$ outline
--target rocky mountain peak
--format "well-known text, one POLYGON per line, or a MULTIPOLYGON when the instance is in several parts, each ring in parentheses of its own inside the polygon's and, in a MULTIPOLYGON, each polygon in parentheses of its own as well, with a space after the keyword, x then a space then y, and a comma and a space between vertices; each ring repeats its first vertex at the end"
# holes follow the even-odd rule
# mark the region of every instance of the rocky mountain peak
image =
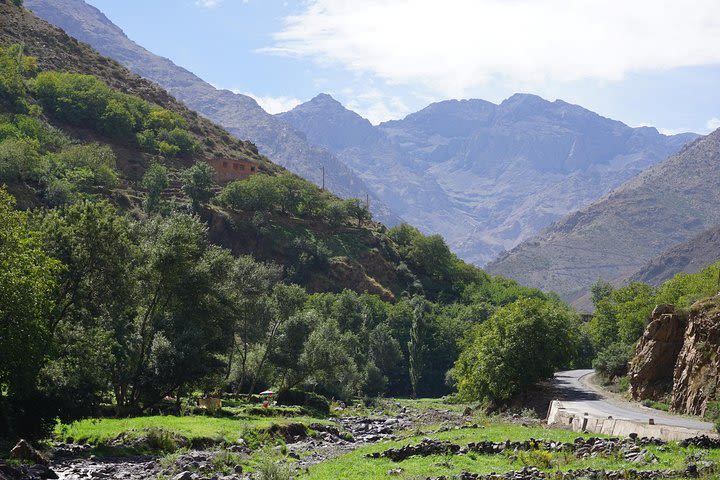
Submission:
POLYGON ((309 101, 297 106, 290 111, 278 114, 277 118, 305 134, 309 142, 332 150, 347 148, 363 144, 376 139, 377 133, 370 122, 358 114, 346 108, 329 94, 321 93, 309 101))

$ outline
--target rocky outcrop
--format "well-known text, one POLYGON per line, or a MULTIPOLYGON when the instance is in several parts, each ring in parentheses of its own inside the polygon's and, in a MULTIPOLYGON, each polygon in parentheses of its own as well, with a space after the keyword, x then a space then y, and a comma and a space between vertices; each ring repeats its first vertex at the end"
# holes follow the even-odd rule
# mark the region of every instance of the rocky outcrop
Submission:
POLYGON ((632 361, 629 374, 631 387, 631 394, 634 400, 658 399, 670 392, 673 384, 673 372, 678 355, 682 349, 687 321, 685 315, 676 312, 674 305, 658 305, 653 311, 648 325, 637 346, 636 355, 632 361))
POLYGON ((678 357, 674 372, 674 384, 672 394, 672 410, 681 413, 700 415, 704 414, 709 401, 716 400, 718 393, 718 384, 720 380, 720 295, 693 306, 688 322, 684 337, 684 344, 678 357))

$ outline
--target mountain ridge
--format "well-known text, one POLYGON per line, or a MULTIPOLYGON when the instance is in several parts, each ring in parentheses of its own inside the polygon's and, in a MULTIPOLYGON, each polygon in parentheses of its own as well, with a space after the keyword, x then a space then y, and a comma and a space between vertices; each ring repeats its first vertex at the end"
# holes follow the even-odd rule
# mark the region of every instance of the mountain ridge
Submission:
POLYGON ((497 274, 510 275, 527 284, 557 291, 564 299, 573 300, 581 297, 597 279, 611 280, 632 274, 645 266, 647 262, 669 248, 687 241, 704 231, 720 224, 720 214, 714 206, 720 202, 720 178, 716 175, 720 161, 720 129, 707 136, 694 140, 674 155, 646 170, 587 207, 564 217, 488 265, 488 271, 497 274))
POLYGON ((480 265, 532 235, 567 213, 590 203, 646 168, 675 152, 688 140, 696 137, 693 133, 667 137, 651 127, 632 128, 617 120, 608 119, 582 107, 560 100, 548 101, 536 95, 518 93, 497 104, 478 99, 439 101, 401 119, 382 123, 370 130, 370 122, 363 123, 362 141, 348 141, 361 118, 325 94, 276 116, 306 134, 309 140, 333 151, 337 157, 356 171, 395 212, 427 232, 440 232, 461 257, 480 265))

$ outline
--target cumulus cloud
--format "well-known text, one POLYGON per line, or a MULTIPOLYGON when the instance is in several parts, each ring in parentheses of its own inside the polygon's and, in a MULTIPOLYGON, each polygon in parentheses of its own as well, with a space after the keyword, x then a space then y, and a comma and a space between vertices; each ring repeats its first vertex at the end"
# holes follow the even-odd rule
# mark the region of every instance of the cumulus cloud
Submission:
POLYGON ((233 90, 236 93, 240 93, 252 97, 267 113, 274 114, 285 112, 304 102, 297 98, 282 96, 275 97, 273 96, 263 96, 250 93, 233 90))
POLYGON ((720 17, 716 0, 603 0, 395 0, 365 0, 361 5, 352 0, 308 0, 301 14, 285 18, 284 28, 274 35, 274 45, 262 50, 273 53, 310 57, 322 63, 338 64, 352 71, 372 74, 392 84, 421 83, 446 96, 458 96, 491 80, 519 82, 529 85, 590 79, 604 81, 618 81, 630 72, 663 70, 677 67, 720 63, 720 17))

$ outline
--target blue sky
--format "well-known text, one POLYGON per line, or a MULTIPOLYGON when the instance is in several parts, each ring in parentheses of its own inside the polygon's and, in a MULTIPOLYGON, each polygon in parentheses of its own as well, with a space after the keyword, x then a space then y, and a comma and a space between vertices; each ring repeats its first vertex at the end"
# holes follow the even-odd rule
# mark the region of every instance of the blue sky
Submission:
POLYGON ((602 0, 267 0, 89 0, 138 43, 188 69, 218 87, 253 95, 267 110, 277 114, 324 91, 375 123, 404 116, 435 101, 453 98, 480 98, 498 103, 516 92, 536 93, 550 100, 561 98, 633 126, 652 125, 667 133, 686 131, 705 133, 720 126, 720 10, 717 0, 602 0))

